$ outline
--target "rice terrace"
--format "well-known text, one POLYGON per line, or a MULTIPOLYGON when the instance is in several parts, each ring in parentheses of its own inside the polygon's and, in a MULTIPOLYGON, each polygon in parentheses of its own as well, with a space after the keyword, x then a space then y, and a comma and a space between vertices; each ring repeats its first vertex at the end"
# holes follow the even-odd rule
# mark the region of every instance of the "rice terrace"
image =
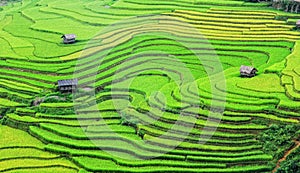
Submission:
POLYGON ((102 172, 183 172, 218 173, 300 173, 300 0, 122 0, 0 0, 0 172, 17 173, 79 173, 102 172))

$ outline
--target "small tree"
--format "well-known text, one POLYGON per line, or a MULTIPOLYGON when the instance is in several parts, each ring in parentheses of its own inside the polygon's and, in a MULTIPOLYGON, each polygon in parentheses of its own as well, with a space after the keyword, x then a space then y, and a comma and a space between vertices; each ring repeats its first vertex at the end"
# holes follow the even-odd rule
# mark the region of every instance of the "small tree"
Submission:
POLYGON ((133 117, 132 116, 125 113, 122 113, 120 114, 121 118, 121 124, 124 125, 134 127, 136 129, 137 127, 138 122, 139 124, 138 120, 133 117))

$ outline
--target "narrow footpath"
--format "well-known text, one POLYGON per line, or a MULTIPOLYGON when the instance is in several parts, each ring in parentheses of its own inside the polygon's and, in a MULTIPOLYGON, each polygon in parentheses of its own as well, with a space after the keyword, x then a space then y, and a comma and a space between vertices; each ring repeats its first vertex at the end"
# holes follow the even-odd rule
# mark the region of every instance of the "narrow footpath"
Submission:
POLYGON ((272 172, 273 173, 275 173, 278 169, 279 167, 280 169, 280 163, 286 160, 287 156, 289 155, 295 150, 299 147, 300 147, 300 142, 298 141, 294 141, 295 145, 294 143, 294 146, 289 149, 284 155, 284 157, 279 160, 278 161, 276 166, 272 172))

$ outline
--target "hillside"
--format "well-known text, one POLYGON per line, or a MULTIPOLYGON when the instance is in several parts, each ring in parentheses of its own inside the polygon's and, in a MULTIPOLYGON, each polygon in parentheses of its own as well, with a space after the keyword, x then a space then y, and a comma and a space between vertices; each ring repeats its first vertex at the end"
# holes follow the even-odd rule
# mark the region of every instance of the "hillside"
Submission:
POLYGON ((198 172, 220 173, 225 172, 299 172, 300 110, 300 32, 295 27, 295 22, 300 18, 300 14, 288 13, 271 8, 267 3, 253 3, 242 0, 145 0, 24 0, 1 7, 0 14, 0 136, 0 172, 198 172), (78 90, 71 93, 60 93, 57 89, 57 80, 78 79, 78 90), (240 73, 240 65, 252 66, 258 69, 258 75, 252 78, 241 78, 240 73), (73 44, 63 44, 61 36, 65 34, 75 34, 77 41, 73 44))

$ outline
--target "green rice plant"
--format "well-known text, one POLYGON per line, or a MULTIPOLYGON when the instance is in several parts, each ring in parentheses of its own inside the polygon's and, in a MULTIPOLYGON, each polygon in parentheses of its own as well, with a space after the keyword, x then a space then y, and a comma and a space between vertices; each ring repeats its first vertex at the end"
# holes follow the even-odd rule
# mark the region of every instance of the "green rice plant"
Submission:
POLYGON ((26 41, 30 42, 34 45, 35 51, 30 53, 36 56, 31 56, 31 58, 42 57, 55 57, 65 55, 76 52, 77 49, 77 51, 83 48, 83 45, 64 46, 61 44, 56 44, 61 42, 61 38, 60 37, 63 33, 44 32, 30 29, 30 28, 33 23, 33 22, 16 13, 15 15, 14 13, 14 20, 4 27, 4 30, 13 33, 17 36, 22 37, 27 37, 26 41), (33 39, 32 34, 33 35, 40 36, 34 38, 33 39), (22 23, 22 25, 19 24, 22 23), (44 48, 47 47, 47 49, 44 48))
POLYGON ((32 47, 33 45, 29 42, 27 41, 14 36, 7 32, 3 31, 3 27, 4 28, 8 25, 9 25, 14 21, 12 17, 13 16, 8 16, 4 19, 6 19, 3 23, 2 22, 0 26, 1 30, 0 33, 2 38, 3 38, 7 41, 8 41, 12 49, 20 47, 32 47))
POLYGON ((256 32, 250 31, 243 31, 243 34, 250 35, 256 34, 259 35, 270 35, 279 34, 288 35, 295 36, 299 36, 299 33, 292 31, 254 31, 256 32))
POLYGON ((75 65, 75 62, 67 62, 62 64, 58 62, 55 65, 53 62, 49 63, 44 62, 43 64, 40 64, 40 62, 32 62, 16 60, 7 60, 8 64, 9 65, 13 65, 15 67, 21 68, 32 69, 33 65, 35 67, 34 70, 41 71, 46 71, 47 69, 42 70, 44 69, 42 68, 48 67, 49 71, 47 72, 54 72, 58 71, 62 69, 68 68, 72 68, 73 65, 75 65), (49 67, 50 66, 52 67, 49 67))
POLYGON ((196 7, 192 4, 190 3, 186 3, 178 2, 180 3, 173 2, 173 3, 165 1, 166 2, 162 2, 156 1, 155 3, 151 2, 143 2, 125 1, 121 1, 116 4, 117 9, 124 9, 134 11, 132 10, 141 11, 149 11, 149 12, 153 10, 156 11, 160 10, 163 11, 171 11, 177 8, 184 9, 193 9, 199 11, 203 11, 205 10, 210 7, 207 5, 200 5, 196 7))
MULTIPOLYGON (((0 10, 0 55, 1 59, 0 92, 4 96, 0 102, 1 109, 20 107, 23 101, 27 103, 36 95, 54 90, 57 80, 78 77, 83 84, 92 85, 93 77, 89 76, 97 71, 95 87, 105 88, 95 93, 97 98, 83 97, 78 98, 76 103, 67 102, 63 103, 44 103, 32 109, 24 107, 16 108, 16 112, 5 115, 1 121, 20 129, 22 124, 30 127, 29 132, 39 140, 49 143, 45 148, 52 153, 58 153, 68 157, 73 163, 56 155, 43 151, 44 145, 24 132, 9 132, 1 127, 0 153, 3 158, 12 158, 10 154, 21 154, 13 160, 3 160, 1 168, 8 169, 12 168, 11 172, 46 172, 47 167, 49 172, 75 172, 80 171, 74 163, 81 167, 81 172, 90 171, 159 172, 270 172, 272 168, 272 157, 263 153, 261 145, 256 142, 257 133, 267 128, 266 123, 259 123, 259 120, 274 123, 298 123, 298 106, 299 76, 297 42, 294 48, 294 41, 299 39, 299 33, 292 31, 293 26, 278 18, 285 17, 290 21, 296 19, 299 15, 280 12, 267 8, 265 4, 231 0, 214 1, 210 0, 175 0, 171 2, 158 0, 141 1, 133 0, 121 0, 116 2, 100 1, 37 1, 25 0, 21 3, 12 4, 0 10), (207 122, 212 96, 212 90, 202 62, 198 62, 197 56, 191 55, 194 51, 198 56, 205 56, 205 62, 210 63, 209 67, 214 68, 218 58, 222 65, 228 88, 224 91, 219 83, 215 85, 217 102, 216 107, 224 104, 226 109, 220 123, 208 123, 207 127, 219 127, 204 146, 197 143, 199 136, 209 136, 211 132, 203 129, 207 122), (132 16, 161 14, 156 23, 138 17, 130 22, 115 25, 111 30, 99 36, 85 47, 89 40, 99 31, 108 25, 132 16), (180 77, 183 70, 175 64, 176 60, 184 63, 197 82, 199 89, 192 88, 190 83, 179 86, 175 82, 181 82, 180 77), (239 67, 243 64, 257 67, 260 71, 255 78, 243 79, 239 77, 239 67), (133 159, 149 157, 162 152, 168 153, 154 159, 137 161, 124 160, 99 150, 98 146, 91 142, 90 138, 116 155, 133 159), (60 36, 66 33, 76 33, 79 41, 71 45, 62 45, 60 36), (165 57, 157 54, 149 55, 143 52, 158 50, 174 55, 174 61, 160 61, 165 57), (134 128, 121 125, 123 114, 135 121, 134 128), (137 74, 140 64, 145 65, 150 63, 155 64, 147 71, 137 74), (208 41, 192 32, 187 22, 203 34, 208 41), (172 40, 178 40, 190 46, 193 52, 185 49, 179 44, 172 40), (28 169, 13 167, 21 161, 28 163, 28 169), (119 71, 125 61, 129 62, 135 66, 119 71), (171 134, 158 140, 153 139, 171 130, 171 134), (104 55, 112 48, 98 68, 99 58, 104 55), (180 118, 180 111, 186 111, 190 116, 180 118), (35 158, 25 158, 30 153, 42 156, 35 158), (73 77, 74 66, 82 72, 73 77), (200 111, 190 107, 196 104, 200 104, 200 111), (155 69, 158 63, 167 67, 162 69, 155 69), (74 114, 73 106, 78 106, 78 115, 74 114), (174 146, 178 139, 184 141, 178 146, 174 146), (174 129, 174 123, 179 121, 181 125, 174 129), (26 145, 30 148, 12 148, 26 145), (129 88, 123 87, 131 81, 129 88), (81 59, 81 53, 88 55, 81 59), (107 130, 103 130, 103 125, 107 125, 107 130), (192 123, 194 128, 187 129, 192 123), (7 101, 13 97, 16 101, 7 101), (226 98, 221 97, 226 91, 226 98), (112 85, 111 81, 119 81, 112 85), (3 146, 11 147, 3 150, 3 146), (213 56, 214 50, 218 57, 213 56), (288 56, 293 48, 294 52, 288 56), (94 100, 98 105, 93 105, 94 100)), ((209 118, 218 119, 223 114, 215 114, 209 118)))
MULTIPOLYGON (((92 133, 85 131, 85 128, 72 127, 68 127, 60 125, 46 124, 40 124, 41 128, 49 131, 54 132, 63 136, 72 138, 73 139, 82 139, 86 140, 90 139, 105 138, 109 137, 114 133, 113 131, 109 131, 110 129, 108 126, 108 131, 104 131, 101 133, 92 133)), ((136 134, 135 132, 133 133, 126 133, 120 134, 120 137, 122 137, 133 140, 139 140, 139 138, 136 134)), ((129 128, 131 127, 126 127, 129 128)))
POLYGON ((188 156, 187 160, 200 161, 205 161, 216 160, 227 163, 230 162, 243 162, 264 161, 268 161, 272 160, 273 157, 269 155, 264 154, 264 155, 247 156, 238 158, 229 158, 231 159, 220 158, 216 157, 218 158, 212 157, 213 158, 207 157, 202 157, 188 156))
POLYGON ((299 110, 300 102, 298 101, 293 101, 293 104, 291 104, 291 100, 285 99, 281 99, 279 105, 278 104, 279 109, 290 110, 292 110, 298 112, 299 110))
POLYGON ((120 121, 119 120, 111 119, 103 121, 96 121, 92 119, 90 120, 88 119, 83 121, 82 119, 81 121, 73 120, 54 119, 42 118, 37 118, 29 116, 20 116, 16 114, 7 114, 7 117, 18 122, 31 123, 51 123, 64 125, 69 126, 73 126, 78 127, 92 125, 96 125, 115 124, 119 124, 120 121))
POLYGON ((294 112, 290 110, 276 109, 277 110, 272 110, 271 112, 278 115, 285 117, 292 117, 289 119, 293 119, 293 117, 299 117, 299 113, 298 112, 294 112))
MULTIPOLYGON (((93 130, 91 134, 88 129, 98 129, 92 126, 88 126, 87 129, 83 127, 84 128, 72 127, 67 127, 62 125, 46 124, 40 124, 41 127, 49 131, 55 131, 55 133, 60 134, 64 136, 80 139, 87 139, 87 137, 91 139, 93 138, 102 137, 106 137, 114 133, 114 129, 110 129, 111 126, 108 126, 108 130, 104 130, 100 131, 103 127, 98 126, 99 131, 97 131, 93 130), (94 133, 94 132, 98 132, 99 133, 94 133)), ((207 141, 211 143, 228 144, 240 144, 242 145, 251 143, 255 143, 255 141, 250 139, 237 141, 233 141, 222 139, 224 140, 222 140, 212 139, 207 141)), ((124 131, 120 134, 121 136, 126 135, 126 138, 129 138, 134 140, 138 140, 136 133, 133 128, 124 126, 126 127, 123 127, 124 131), (125 133, 126 131, 130 131, 132 133, 125 133)), ((183 136, 179 134, 174 133, 174 134, 169 135, 168 138, 176 140, 176 139, 185 140, 191 140, 193 144, 194 143, 199 141, 199 139, 195 137, 189 137, 183 136)), ((147 132, 149 132, 158 136, 162 135, 167 132, 156 130, 154 131, 148 128, 147 132)), ((201 133, 204 134, 206 133, 201 133)))
POLYGON ((285 24, 285 22, 283 21, 279 21, 271 19, 261 19, 263 18, 255 19, 248 18, 246 19, 239 19, 238 16, 235 18, 226 17, 228 18, 222 18, 215 16, 216 17, 205 16, 201 16, 193 14, 185 13, 178 13, 176 11, 174 15, 178 16, 191 20, 209 21, 215 22, 216 21, 222 21, 226 23, 231 23, 238 24, 245 23, 246 25, 251 24, 257 25, 262 24, 285 24))
MULTIPOLYGON (((160 136, 163 138, 174 140, 174 141, 179 140, 184 140, 189 142, 190 143, 197 143, 200 141, 204 140, 209 144, 228 145, 233 145, 231 146, 237 145, 241 146, 242 145, 247 145, 257 142, 252 139, 247 139, 233 140, 233 138, 225 139, 223 135, 222 137, 221 135, 222 139, 214 139, 218 136, 214 134, 216 133, 211 134, 214 136, 210 139, 206 139, 205 136, 203 137, 204 139, 198 138, 200 137, 200 133, 198 136, 187 136, 184 134, 180 134, 179 132, 172 130, 172 134, 169 134, 168 132, 158 129, 150 128, 146 126, 141 126, 143 127, 138 126, 142 129, 145 130, 147 134, 151 134, 151 135, 159 137, 160 136), (163 136, 166 135, 167 133, 167 136, 163 136)), ((206 131, 202 131, 201 135, 209 135, 208 136, 212 133, 206 131)))
POLYGON ((0 105, 3 106, 8 107, 12 107, 21 106, 21 104, 16 102, 1 98, 0 99, 0 105))
POLYGON ((6 148, 4 147, 13 148, 22 147, 22 146, 26 147, 30 147, 42 149, 44 145, 43 144, 42 142, 35 138, 34 138, 24 131, 12 128, 7 126, 1 125, 0 128, 1 131, 0 136, 2 140, 0 142, 0 148, 6 148))
POLYGON ((17 108, 16 111, 18 113, 32 115, 36 113, 36 111, 31 109, 25 108, 17 108))
MULTIPOLYGON (((77 36, 79 40, 88 40, 90 39, 97 34, 102 27, 98 26, 98 27, 94 25, 98 24, 93 22, 98 22, 99 25, 104 25, 105 19, 91 16, 87 16, 79 15, 78 12, 71 12, 68 10, 59 10, 52 7, 48 7, 44 8, 41 8, 40 11, 46 13, 55 14, 59 16, 61 18, 51 19, 54 25, 49 25, 49 23, 45 20, 40 20, 38 21, 33 25, 30 27, 32 28, 39 31, 47 31, 51 33, 76 33, 77 36), (65 23, 69 27, 63 27, 65 23), (89 25, 84 24, 88 21, 89 25), (82 32, 85 31, 87 30, 90 32, 82 32), (80 21, 74 21, 74 19, 80 21)), ((111 19, 110 18, 108 23, 111 23, 115 20, 111 19)), ((60 41, 60 37, 59 37, 55 40, 60 41)))
POLYGON ((208 12, 212 10, 209 10, 205 12, 207 13, 203 12, 192 11, 182 10, 175 10, 176 13, 178 13, 195 16, 205 16, 216 17, 220 17, 220 13, 225 13, 224 18, 235 18, 240 19, 238 18, 247 19, 274 19, 274 14, 263 13, 263 14, 250 13, 244 14, 246 13, 236 13, 233 11, 229 12, 231 11, 223 12, 225 11, 219 11, 213 10, 213 13, 210 13, 208 12))
MULTIPOLYGON (((98 8, 102 6, 103 6, 102 9, 104 9, 105 2, 88 2, 90 1, 83 2, 79 2, 75 4, 68 1, 64 1, 60 2, 56 2, 52 3, 52 8, 58 9, 75 13, 80 13, 81 15, 86 17, 87 16, 97 18, 112 19, 116 20, 120 20, 124 17, 122 17, 115 15, 108 15, 104 13, 97 12, 93 10, 89 10, 86 8, 85 8, 88 4, 90 7, 90 4, 97 4, 98 8), (65 4, 62 7, 61 3, 65 4)), ((110 10, 109 10, 110 12, 112 11, 110 10)), ((125 14, 124 14, 125 16, 127 15, 125 14)))
MULTIPOLYGON (((44 140, 45 140, 52 143, 62 145, 73 148, 82 149, 96 150, 100 147, 101 148, 105 148, 113 153, 116 152, 135 160, 138 158, 145 158, 153 156, 156 153, 160 153, 163 148, 158 146, 154 147, 148 148, 140 143, 137 142, 124 137, 117 136, 113 137, 111 135, 105 136, 101 138, 97 138, 92 140, 83 140, 69 138, 60 136, 51 132, 34 127, 30 126, 30 132, 35 135, 36 135, 44 140), (113 140, 114 142, 114 147, 112 148, 110 147, 113 140), (125 149, 124 146, 128 146, 125 149)), ((167 155, 163 157, 173 157, 167 155)))
POLYGON ((41 107, 52 108, 63 108, 74 107, 74 103, 41 103, 40 105, 41 107))
MULTIPOLYGON (((32 65, 28 65, 25 63, 21 62, 18 63, 12 62, 8 60, 6 61, 1 61, 1 65, 6 67, 7 68, 19 68, 21 70, 32 70, 33 64, 32 65), (20 64, 22 63, 22 65, 20 64)), ((43 73, 47 72, 51 73, 55 72, 59 70, 59 68, 55 68, 54 66, 54 68, 50 67, 47 69, 44 67, 37 67, 34 69, 38 72, 43 73)))
POLYGON ((54 86, 54 81, 51 85, 51 82, 47 81, 42 81, 35 78, 31 79, 29 77, 25 76, 24 76, 16 71, 15 72, 11 74, 12 73, 3 72, 0 74, 0 78, 3 79, 16 81, 20 81, 21 83, 25 83, 35 87, 41 88, 45 88, 52 89, 54 86))
POLYGON ((108 17, 115 16, 122 16, 126 17, 131 16, 138 16, 148 14, 149 14, 150 11, 153 14, 160 14, 164 12, 169 11, 168 9, 162 9, 164 8, 158 9, 151 9, 144 6, 141 11, 139 8, 136 8, 138 10, 134 10, 133 11, 134 7, 131 7, 127 5, 125 6, 123 6, 121 5, 125 3, 122 1, 118 1, 117 4, 119 5, 115 6, 117 5, 112 6, 115 8, 108 8, 110 9, 105 8, 105 7, 102 1, 94 1, 92 2, 88 2, 85 7, 91 11, 95 13, 110 16, 108 17))
POLYGON ((241 88, 246 88, 250 90, 267 93, 281 93, 285 92, 284 88, 280 85, 280 79, 277 75, 269 74, 265 74, 267 75, 261 74, 263 75, 260 75, 255 78, 249 79, 251 80, 245 81, 237 82, 238 87, 241 88), (266 83, 266 79, 268 79, 267 81, 266 83), (257 87, 258 86, 260 87, 257 87))
POLYGON ((23 168, 12 168, 14 169, 8 172, 15 173, 20 173, 18 172, 27 173, 42 173, 40 172, 47 173, 63 172, 74 173, 78 173, 78 169, 74 169, 71 167, 67 167, 59 165, 49 165, 51 166, 46 166, 36 167, 36 165, 33 169, 33 167, 23 168))
POLYGON ((227 112, 225 111, 224 113, 229 115, 229 116, 233 115, 234 116, 243 116, 258 117, 269 119, 275 121, 285 122, 296 123, 299 121, 294 119, 289 119, 285 117, 280 117, 275 115, 262 113, 254 114, 243 113, 233 112, 227 112))
POLYGON ((249 15, 266 16, 276 16, 277 14, 278 13, 271 11, 273 10, 264 10, 263 8, 247 7, 249 6, 234 8, 235 7, 227 8, 222 7, 218 6, 220 7, 213 7, 209 10, 206 12, 210 13, 225 14, 234 14, 250 16, 249 15))
POLYGON ((79 169, 74 166, 70 166, 72 163, 68 160, 60 158, 56 159, 46 159, 38 158, 40 159, 26 158, 21 158, 19 159, 5 160, 0 162, 1 167, 0 171, 4 171, 2 172, 13 170, 21 169, 25 167, 32 168, 39 167, 37 168, 52 167, 60 167, 72 169, 76 171, 77 170, 79 169), (50 161, 52 162, 49 162, 50 161))
POLYGON ((96 26, 104 26, 114 22, 115 20, 112 18, 104 18, 94 17, 97 15, 92 16, 79 14, 77 11, 71 11, 70 9, 66 10, 59 8, 48 7, 44 7, 39 9, 43 12, 44 12, 52 14, 56 14, 61 16, 65 18, 69 18, 77 20, 82 23, 96 26))
MULTIPOLYGON (((216 6, 220 5, 237 6, 243 6, 244 2, 242 1, 217 1, 219 2, 211 1, 200 0, 192 1, 194 0, 190 0, 185 2, 181 1, 174 1, 176 6, 179 5, 190 5, 192 4, 197 7, 206 6, 216 6)), ((138 4, 149 5, 153 4, 154 5, 159 5, 170 4, 172 3, 167 3, 163 1, 164 2, 158 1, 140 2, 133 0, 129 0, 131 1, 125 1, 131 4, 138 4)), ((252 4, 250 3, 246 5, 249 6, 259 6, 256 4, 252 4)))
POLYGON ((32 86, 22 83, 16 83, 16 82, 3 79, 0 79, 0 85, 11 88, 17 90, 23 91, 31 93, 37 93, 41 92, 41 89, 36 87, 32 86))
MULTIPOLYGON (((247 151, 256 150, 262 147, 260 146, 262 145, 258 145, 240 146, 234 146, 236 147, 228 146, 220 146, 204 144, 202 145, 185 142, 182 142, 178 147, 186 149, 198 150, 207 151, 217 151, 224 152, 242 151, 246 150, 247 151)), ((156 138, 150 135, 146 134, 145 133, 144 139, 152 143, 154 143, 157 145, 162 145, 171 147, 173 146, 174 148, 174 141, 172 140, 166 139, 156 138)))
MULTIPOLYGON (((244 134, 226 132, 216 131, 212 136, 224 139, 222 138, 229 138, 233 140, 241 140, 239 139, 244 138, 248 139, 253 137, 253 134, 248 134, 250 133, 244 134)), ((168 127, 167 125, 162 126, 158 126, 158 123, 155 124, 155 128, 152 128, 145 125, 140 124, 138 125, 139 129, 142 129, 148 131, 153 131, 158 134, 162 132, 159 131, 167 131, 168 127), (165 127, 163 128, 158 128, 160 127, 165 127), (156 132, 157 131, 159 132, 156 132)), ((179 134, 180 132, 185 133, 187 132, 194 136, 199 136, 203 134, 204 136, 205 134, 209 135, 212 133, 205 131, 201 131, 198 129, 195 128, 190 131, 190 132, 183 129, 177 130, 179 134)), ((171 126, 170 124, 169 126, 171 126)))
MULTIPOLYGON (((104 159, 107 160, 111 160, 115 162, 117 162, 122 165, 133 166, 137 166, 147 165, 147 163, 157 163, 157 161, 155 160, 141 160, 139 163, 138 160, 131 162, 128 160, 115 157, 114 158, 112 154, 119 154, 125 156, 126 156, 124 153, 116 151, 116 150, 111 153, 106 152, 98 149, 94 150, 85 150, 73 148, 69 148, 64 146, 52 144, 49 144, 45 149, 53 152, 57 152, 65 154, 70 154, 74 156, 90 156, 96 158, 104 159)), ((167 161, 169 160, 175 161, 184 161, 185 157, 185 156, 168 155, 167 155, 160 156, 161 160, 159 161, 166 161, 166 164, 170 164, 171 163, 167 161)))
POLYGON ((291 100, 298 101, 300 100, 300 93, 296 92, 295 91, 294 86, 292 85, 285 85, 286 94, 291 100))
MULTIPOLYGON (((136 133, 136 130, 133 128, 127 126, 123 126, 119 124, 114 124, 116 125, 108 125, 108 126, 112 131, 120 134, 125 133, 136 133)), ((86 129, 87 132, 98 133, 99 133, 103 132, 103 128, 100 126, 88 126, 86 129)))
POLYGON ((36 116, 37 117, 52 119, 56 119, 75 120, 79 120, 84 119, 82 120, 89 119, 96 119, 100 118, 107 119, 118 119, 121 117, 116 112, 110 111, 104 111, 106 112, 87 113, 69 114, 61 115, 53 114, 37 113, 36 116))
POLYGON ((201 170, 193 168, 179 168, 168 166, 170 167, 164 166, 166 167, 160 166, 154 166, 156 167, 151 166, 147 166, 142 169, 132 167, 132 168, 125 167, 118 165, 115 163, 111 161, 100 159, 96 159, 84 157, 76 157, 76 159, 75 159, 77 163, 83 166, 86 166, 86 170, 87 169, 91 171, 99 171, 110 170, 108 171, 121 170, 125 172, 126 172, 130 170, 130 172, 160 172, 183 172, 181 171, 190 172, 248 172, 261 170, 261 171, 265 170, 266 171, 270 169, 269 167, 265 166, 246 166, 242 167, 222 168, 202 168, 201 170), (104 164, 99 164, 102 163, 104 164))
MULTIPOLYGON (((22 78, 22 75, 24 79, 23 80, 28 79, 31 79, 32 81, 36 81, 34 84, 37 85, 36 83, 38 83, 37 81, 44 81, 44 82, 50 84, 48 83, 53 83, 58 80, 61 79, 63 79, 69 76, 54 76, 43 74, 32 74, 31 72, 18 70, 8 70, 6 69, 1 72, 2 76, 7 76, 5 77, 12 76, 22 78)), ((13 78, 11 78, 15 80, 17 79, 13 78)), ((23 79, 19 79, 19 80, 23 81, 21 80, 23 79)), ((29 81, 31 80, 27 80, 29 81)))
POLYGON ((184 166, 180 168, 178 166, 178 171, 182 170, 182 168, 188 168, 192 170, 192 169, 199 168, 203 169, 204 168, 214 167, 219 168, 225 167, 225 164, 202 163, 193 163, 172 161, 152 162, 148 161, 148 165, 146 160, 144 164, 142 161, 140 165, 138 162, 134 165, 132 165, 133 167, 124 167, 127 166, 131 166, 131 165, 132 164, 125 165, 121 162, 117 162, 119 163, 117 164, 112 161, 110 160, 99 159, 88 157, 76 157, 73 159, 77 162, 85 166, 88 164, 83 164, 81 163, 89 162, 94 163, 89 165, 93 168, 90 169, 94 171, 100 170, 104 170, 107 169, 112 171, 116 169, 118 169, 118 170, 123 168, 124 170, 129 169, 134 172, 138 171, 138 168, 148 169, 148 171, 161 170, 159 169, 167 170, 167 168, 169 168, 175 171, 178 164, 184 166), (101 167, 99 163, 99 162, 104 163, 101 167), (118 164, 121 164, 122 165, 118 165, 118 164))
POLYGON ((20 97, 26 99, 31 99, 32 97, 33 96, 29 95, 13 91, 11 91, 1 87, 0 89, 0 93, 4 93, 10 95, 20 97))
POLYGON ((256 151, 247 151, 234 153, 230 152, 214 152, 200 151, 182 150, 173 150, 169 153, 176 154, 192 156, 208 156, 213 157, 211 156, 220 157, 228 157, 233 158, 238 157, 249 156, 263 154, 263 152, 258 150, 256 151))
POLYGON ((62 18, 60 17, 62 16, 48 13, 43 13, 43 12, 39 10, 40 6, 36 6, 36 7, 27 8, 23 9, 22 14, 23 15, 27 17, 28 18, 29 18, 34 21, 49 19, 62 18))
MULTIPOLYGON (((64 145, 71 146, 71 145, 73 146, 75 145, 78 147, 89 147, 94 148, 93 145, 89 144, 89 141, 85 141, 81 140, 82 141, 77 141, 77 142, 73 140, 69 139, 67 141, 67 138, 65 139, 62 138, 50 133, 43 130, 40 130, 36 128, 30 127, 31 131, 39 136, 40 136, 48 140, 50 140, 55 143, 60 143, 64 145), (82 143, 79 145, 77 145, 75 144, 77 143, 79 144, 78 142, 82 143), (55 141, 57 142, 54 142, 55 141), (64 143, 61 143, 62 142, 64 143)), ((115 147, 117 147, 117 143, 115 143, 115 147)), ((146 154, 147 152, 146 153, 145 149, 143 153, 146 154)), ((137 148, 136 147, 133 151, 137 150, 137 148)), ((101 145, 103 145, 105 144, 101 142, 101 145)), ((126 149, 130 150, 132 149, 128 148, 126 149)), ((109 142, 108 140, 107 142, 109 142)))
POLYGON ((281 80, 281 85, 284 85, 282 86, 287 85, 293 85, 293 77, 291 76, 286 75, 282 75, 281 80))
POLYGON ((15 147, 17 148, 9 147, 5 148, 5 146, 0 146, 2 147, 0 150, 1 155, 0 159, 3 160, 8 160, 12 158, 18 158, 20 159, 28 157, 34 157, 38 158, 45 159, 57 158, 57 155, 47 152, 43 151, 42 149, 38 149, 33 147, 25 147, 27 146, 21 147, 15 147))
POLYGON ((0 47, 1 52, 0 56, 3 57, 9 58, 13 58, 22 59, 22 57, 21 56, 16 54, 13 50, 11 46, 10 47, 9 42, 2 38, 0 38, 1 48, 0 47))

